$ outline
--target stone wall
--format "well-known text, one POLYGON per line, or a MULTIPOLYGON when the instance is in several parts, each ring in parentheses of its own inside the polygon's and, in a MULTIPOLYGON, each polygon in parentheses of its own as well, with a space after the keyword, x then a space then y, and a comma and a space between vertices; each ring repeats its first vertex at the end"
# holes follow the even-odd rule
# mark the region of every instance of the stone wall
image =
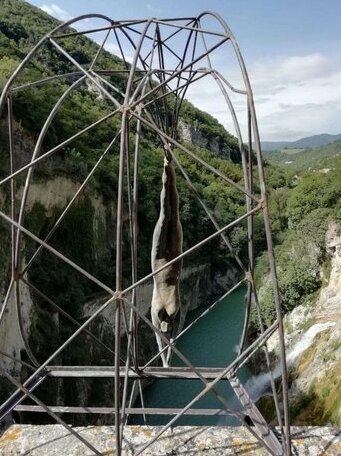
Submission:
MULTIPOLYGON (((199 456, 213 456, 233 454, 260 456, 265 456, 269 454, 245 428, 237 427, 177 427, 165 432, 161 438, 142 453, 143 455, 156 456, 176 455, 199 456)), ((7 456, 17 456, 25 454, 32 456, 73 456, 92 453, 78 439, 70 435, 61 425, 32 426, 28 425, 14 425, 9 428, 0 439, 0 453, 7 456)), ((340 430, 336 428, 320 427, 292 427, 293 454, 300 456, 319 456, 323 455, 336 456, 341 456, 341 441, 340 430)), ((108 456, 115 454, 115 431, 113 426, 93 427, 74 428, 88 441, 102 453, 108 456)), ((160 428, 143 426, 126 426, 124 435, 122 455, 127 456, 135 454, 145 444, 156 435, 160 428)))

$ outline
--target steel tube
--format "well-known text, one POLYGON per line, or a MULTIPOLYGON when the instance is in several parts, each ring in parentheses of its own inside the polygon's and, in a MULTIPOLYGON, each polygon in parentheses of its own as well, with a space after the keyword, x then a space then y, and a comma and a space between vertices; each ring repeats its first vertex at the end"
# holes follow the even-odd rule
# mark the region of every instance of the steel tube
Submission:
POLYGON ((29 163, 25 165, 18 170, 12 173, 8 176, 0 181, 0 186, 9 181, 28 169, 32 167, 38 163, 69 144, 73 141, 94 128, 112 117, 120 111, 120 109, 118 109, 106 115, 100 119, 89 126, 80 131, 74 135, 48 151, 29 163))
POLYGON ((217 32, 203 29, 201 28, 190 27, 185 25, 180 25, 174 24, 160 20, 156 20, 155 22, 159 24, 165 25, 167 26, 180 28, 182 30, 187 30, 196 31, 204 34, 213 35, 215 36, 229 38, 229 36, 222 33, 217 32))
POLYGON ((1 372, 7 379, 35 402, 57 422, 61 425, 70 433, 84 444, 88 448, 95 454, 99 456, 102 456, 102 453, 97 450, 97 449, 70 426, 65 423, 51 408, 47 406, 39 399, 12 376, 8 373, 1 367, 0 368, 1 372))
POLYGON ((247 195, 251 198, 256 202, 260 202, 258 198, 248 192, 238 184, 233 181, 224 175, 223 173, 207 163, 180 143, 162 131, 161 129, 157 128, 151 123, 143 117, 138 115, 135 111, 131 111, 132 115, 136 118, 141 120, 141 122, 145 124, 154 130, 160 135, 162 136, 168 141, 184 152, 196 161, 208 169, 216 175, 235 188, 241 192, 247 195))
POLYGON ((68 79, 69 77, 73 77, 77 76, 82 75, 82 72, 78 71, 77 72, 73 72, 57 75, 50 76, 39 80, 26 83, 19 86, 12 87, 10 91, 10 93, 15 93, 15 92, 20 90, 37 86, 57 80, 62 79, 68 79))
MULTIPOLYGON (((56 413, 97 414, 113 414, 115 408, 109 407, 89 407, 49 406, 50 410, 56 413)), ((130 407, 125 409, 128 415, 138 415, 142 414, 149 415, 176 415, 182 409, 176 408, 136 408, 130 407)), ((192 416, 230 416, 233 414, 223 409, 193 408, 187 410, 183 415, 192 416)), ((14 410, 18 412, 32 412, 39 413, 46 412, 44 408, 40 406, 24 405, 19 405, 14 410)))
MULTIPOLYGON (((22 412, 27 406, 32 410, 62 413, 62 408, 52 408, 38 402, 38 406, 17 405, 27 396, 35 400, 32 390, 40 384, 47 372, 49 376, 90 377, 113 377, 115 381, 115 408, 92 408, 72 407, 64 410, 76 413, 115 413, 116 451, 119 456, 122 448, 123 428, 128 414, 138 412, 130 402, 127 408, 128 378, 134 380, 134 389, 139 386, 142 404, 140 414, 154 413, 144 405, 141 383, 142 378, 186 378, 199 379, 206 386, 184 409, 163 409, 175 415, 152 440, 138 450, 138 454, 148 447, 184 414, 199 413, 192 406, 209 391, 213 392, 226 410, 217 409, 217 413, 230 413, 228 404, 215 388, 215 383, 227 375, 232 376, 264 344, 267 365, 271 375, 271 366, 266 343, 271 334, 278 329, 280 342, 284 415, 283 442, 286 456, 291 455, 291 447, 284 334, 269 216, 258 130, 252 91, 243 59, 233 34, 221 17, 213 13, 205 12, 194 18, 135 20, 115 22, 103 15, 84 15, 60 25, 41 39, 19 66, 6 85, 0 99, 0 113, 7 99, 9 116, 10 154, 11 172, 0 184, 11 181, 11 216, 0 211, 0 217, 10 224, 12 233, 12 277, 0 313, 0 324, 15 286, 17 308, 20 303, 19 280, 27 284, 23 276, 43 247, 109 294, 109 298, 82 324, 77 323, 77 329, 30 377, 23 385, 17 383, 18 390, 0 407, 0 416, 4 416, 15 407, 22 412), (122 114, 116 234, 116 278, 115 291, 49 245, 48 241, 98 166, 98 161, 43 241, 23 226, 24 210, 33 169, 39 163, 119 112, 122 114), (169 142, 197 163, 204 167, 243 194, 246 199, 246 213, 221 229, 206 206, 176 155, 172 155, 186 181, 215 227, 215 232, 154 272, 138 280, 137 273, 137 229, 139 145, 142 125, 152 129, 154 134, 158 134, 164 144, 169 142), (249 268, 243 279, 214 303, 171 342, 158 331, 138 307, 136 298, 137 288, 173 263, 197 250, 220 235, 228 248, 233 252, 225 232, 244 220, 248 221, 248 242, 249 268), (60 104, 71 89, 67 89, 50 114, 41 132, 30 163, 19 169, 15 168, 14 145, 10 92, 51 83, 62 78, 66 80, 82 74, 81 81, 86 77, 96 85, 103 96, 117 107, 115 111, 105 116, 38 157, 39 150, 45 134, 60 104), (189 150, 175 139, 181 105, 187 90, 193 83, 209 74, 212 75, 225 99, 235 125, 242 162, 244 178, 244 188, 189 150), (174 342, 246 279, 248 283, 246 313, 239 355, 230 365, 217 371, 195 367, 176 347, 174 342), (50 366, 51 362, 83 331, 89 334, 88 325, 111 304, 115 304, 115 365, 111 367, 50 366), (261 208, 263 215, 277 318, 275 324, 264 331, 256 287, 254 282, 253 217, 261 208), (158 353, 141 369, 137 357, 137 318, 145 322, 187 366, 182 372, 178 367, 167 371, 149 366, 162 352, 158 353), (14 87, 14 82, 22 70, 48 40, 65 57, 79 70, 65 75, 55 75, 14 87), (55 39, 77 35, 86 35, 97 31, 106 31, 106 35, 89 69, 85 69, 55 39), (211 53, 228 41, 232 44, 243 78, 245 90, 237 89, 211 65, 211 53), (125 170, 127 174, 132 265, 132 284, 123 290, 122 275, 123 249, 122 238, 125 170), (94 66, 110 33, 115 35, 125 66, 121 69, 95 71, 94 66), (247 96, 249 153, 246 157, 237 117, 227 90, 247 96), (250 347, 244 348, 252 298, 255 301, 262 333, 250 347), (25 234, 40 245, 24 269, 20 272, 20 238, 25 234), (109 26, 74 32, 63 31, 70 25, 85 18, 100 18, 109 22, 109 26), (129 123, 132 118, 137 122, 135 146, 133 189, 131 185, 129 146, 129 123), (15 205, 15 178, 28 169, 18 220, 15 205), (120 327, 122 308, 128 338, 128 354, 123 366, 120 362, 120 327), (252 133, 254 137, 261 196, 255 196, 252 181, 252 133), (129 74, 124 94, 101 76, 118 73, 129 74), (134 50, 133 65, 128 65, 118 31, 122 32, 134 50), (171 38, 181 31, 188 32, 179 52, 175 52, 169 44, 171 38), (206 30, 200 21, 207 17, 214 18, 222 27, 222 31, 206 30), (165 58, 169 51, 176 60, 173 69, 167 71, 165 58), (144 59, 141 52, 142 45, 148 39, 152 48, 144 59), (208 34, 217 37, 217 43, 208 49, 205 39, 208 34), (167 113, 167 96, 176 97, 172 113, 167 113), (198 55, 197 40, 201 36, 205 50, 198 55), (194 68, 201 59, 206 59, 209 68, 194 68), (123 401, 120 405, 120 378, 124 378, 123 401), (131 32, 140 35, 138 46, 131 38, 131 32), (111 94, 112 90, 124 98, 122 104, 111 94), (124 296, 132 291, 132 302, 128 302, 124 296), (126 309, 130 307, 130 320, 128 328, 126 309), (151 26, 155 27, 154 38, 148 31, 151 26), (143 32, 133 27, 138 24, 143 24, 143 32), (169 26, 176 31, 165 36, 169 26), (158 63, 153 62, 154 53, 158 53, 158 63), (142 69, 136 68, 139 61, 142 69)), ((250 432, 273 454, 266 437, 262 438, 264 429, 263 422, 259 437, 247 424, 250 432)), ((282 428, 278 398, 273 377, 271 383, 279 423, 282 428)), ((236 255, 235 259, 245 274, 245 267, 236 255)), ((23 333, 20 309, 18 309, 18 319, 23 333)), ((237 417, 242 421, 247 407, 237 417)), ((156 413, 162 413, 162 409, 151 409, 156 413)))

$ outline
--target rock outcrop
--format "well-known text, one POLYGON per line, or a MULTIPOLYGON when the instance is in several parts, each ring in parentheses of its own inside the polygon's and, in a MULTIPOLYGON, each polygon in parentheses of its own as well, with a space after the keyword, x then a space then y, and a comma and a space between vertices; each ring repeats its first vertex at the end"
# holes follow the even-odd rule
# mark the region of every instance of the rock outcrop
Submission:
MULTIPOLYGON (((199 306, 210 304, 213 298, 232 286, 237 280, 237 272, 233 269, 217 272, 212 270, 211 265, 207 263, 193 265, 189 263, 183 268, 180 285, 181 296, 186 312, 199 306)), ((31 185, 26 206, 26 213, 39 220, 33 231, 40 237, 41 218, 55 220, 56 215, 60 214, 79 187, 79 183, 65 177, 59 176, 54 178, 36 182, 31 185)), ((77 209, 79 213, 72 223, 75 230, 80 228, 74 224, 79 220, 88 217, 87 225, 93 247, 91 261, 102 264, 106 249, 113 247, 109 238, 113 232, 112 222, 115 218, 115 208, 113 202, 104 201, 102 196, 93 191, 88 191, 80 197, 82 205, 77 209)), ((21 281, 21 307, 25 334, 28 340, 32 333, 32 325, 45 327, 47 322, 55 333, 47 335, 51 346, 47 342, 45 328, 42 335, 35 336, 33 343, 35 354, 37 347, 42 361, 51 354, 55 337, 61 332, 60 315, 44 302, 35 303, 36 297, 25 284, 21 281)), ((0 346, 2 351, 21 360, 25 350, 18 323, 15 298, 12 292, 0 329, 0 346)), ((110 305, 89 327, 92 333, 113 349, 115 326, 115 318, 114 305, 110 305)), ((113 355, 106 352, 84 333, 77 339, 78 347, 86 347, 85 352, 80 355, 86 364, 113 364, 113 355)), ((140 331, 139 347, 142 363, 150 358, 156 351, 154 335, 151 329, 140 321, 139 333, 140 331)), ((79 304, 75 302, 71 304, 80 306, 76 319, 81 322, 88 318, 103 304, 107 297, 99 295, 79 304)), ((143 315, 149 316, 153 288, 151 280, 137 288, 137 305, 143 315)), ((87 405, 90 395, 95 395, 94 403, 98 398, 98 385, 91 386, 78 379, 77 387, 72 394, 83 405, 87 405)), ((0 356, 0 365, 17 378, 23 377, 22 366, 6 356, 0 356)), ((52 396, 48 396, 49 401, 63 405, 67 400, 63 397, 64 389, 59 384, 52 396)), ((103 384, 100 389, 103 393, 100 401, 106 401, 106 393, 112 401, 112 386, 103 384)), ((120 332, 122 339, 122 347, 126 344, 127 337, 123 318, 120 332)), ((9 397, 1 384, 3 399, 9 397)), ((51 271, 43 269, 47 281, 51 271)), ((5 286, 0 292, 2 300, 6 291, 5 286)), ((21 200, 22 190, 19 189, 17 199, 21 200)), ((23 224, 29 223, 31 217, 27 216, 23 224)), ((129 306, 126 307, 128 320, 129 318, 129 306)), ((75 357, 73 363, 80 362, 75 357)), ((63 237, 58 242, 65 242, 63 237)), ((54 273, 58 275, 58 268, 54 273)), ((29 278, 25 272, 25 279, 29 278)), ((23 238, 24 244, 27 238, 23 238)), ((23 261, 27 260, 23 255, 23 261)), ((128 301, 131 295, 127 295, 128 301)), ((49 290, 45 292, 49 295, 49 290)))
POLYGON ((178 126, 178 133, 181 140, 190 142, 191 143, 202 148, 205 148, 224 158, 229 159, 231 158, 228 149, 225 144, 221 143, 218 136, 216 137, 209 137, 206 135, 198 128, 193 125, 187 124, 182 120, 180 120, 178 126))
MULTIPOLYGON (((340 226, 335 223, 331 223, 326 233, 326 248, 330 255, 330 274, 329 279, 325 277, 326 284, 321 290, 316 302, 310 301, 296 308, 284 318, 286 333, 287 359, 291 380, 290 395, 292 415, 295 424, 319 424, 326 423, 341 424, 341 402, 340 398, 341 378, 341 235, 340 226)), ((278 338, 274 336, 269 340, 269 350, 274 353, 278 352, 278 338)))

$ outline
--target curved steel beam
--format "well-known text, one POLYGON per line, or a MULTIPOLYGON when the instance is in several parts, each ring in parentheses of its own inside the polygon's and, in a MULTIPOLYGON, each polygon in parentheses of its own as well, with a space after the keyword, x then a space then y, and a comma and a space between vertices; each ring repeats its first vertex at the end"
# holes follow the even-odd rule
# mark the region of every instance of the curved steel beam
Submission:
MULTIPOLYGON (((244 62, 237 43, 230 29, 222 18, 215 13, 206 11, 195 18, 169 19, 151 19, 115 22, 106 16, 94 14, 84 15, 59 25, 41 39, 20 64, 7 83, 0 99, 0 114, 11 91, 52 82, 60 77, 68 78, 71 74, 49 76, 40 80, 14 87, 14 82, 22 70, 48 40, 79 70, 72 73, 83 76, 75 84, 79 84, 86 78, 92 81, 106 98, 116 106, 116 110, 61 143, 44 154, 38 157, 43 139, 54 116, 67 94, 63 94, 51 112, 41 131, 30 162, 17 171, 12 165, 10 175, 3 179, 0 184, 10 181, 13 188, 15 177, 28 169, 19 215, 16 222, 13 202, 11 218, 0 211, 0 216, 12 225, 12 240, 16 240, 13 253, 13 271, 12 278, 0 316, 1 321, 20 266, 20 240, 22 232, 40 244, 36 256, 43 247, 108 292, 111 297, 82 325, 37 370, 31 379, 40 374, 51 360, 60 353, 101 312, 110 304, 115 303, 115 413, 117 454, 121 452, 128 382, 127 375, 124 381, 123 408, 120 404, 120 326, 123 301, 131 308, 126 366, 130 366, 129 356, 131 350, 134 366, 140 368, 136 358, 136 325, 138 316, 156 332, 152 324, 138 309, 136 298, 137 287, 144 283, 172 262, 138 280, 136 267, 137 257, 137 223, 139 146, 143 124, 160 136, 162 143, 170 143, 178 147, 194 160, 244 194, 246 199, 246 213, 222 229, 211 216, 216 232, 171 261, 176 261, 198 249, 217 236, 226 237, 224 232, 244 220, 248 220, 249 270, 242 282, 248 278, 248 305, 241 342, 241 354, 235 359, 241 359, 249 351, 244 346, 251 296, 257 301, 257 293, 253 281, 253 229, 252 216, 259 210, 263 211, 272 280, 280 341, 284 411, 286 454, 290 454, 290 440, 285 352, 282 319, 273 249, 258 130, 252 91, 244 62), (116 292, 110 288, 46 243, 48 237, 43 241, 23 227, 25 207, 34 166, 43 160, 118 112, 122 114, 117 210, 116 241, 116 292), (180 109, 188 88, 198 79, 210 74, 220 89, 233 121, 241 155, 244 179, 243 187, 220 172, 186 148, 175 139, 180 109), (102 51, 110 33, 114 33, 127 68, 121 71, 129 74, 125 90, 123 103, 119 103, 105 88, 120 92, 117 88, 100 75, 108 72, 94 69, 94 63, 102 51), (85 69, 56 41, 60 38, 76 35, 85 35, 99 30, 107 32, 89 70, 85 69), (227 41, 232 44, 244 82, 245 90, 236 88, 212 66, 210 56, 227 41), (132 262, 134 266, 132 272, 132 284, 122 291, 123 211, 126 171, 127 174, 132 262), (246 155, 237 116, 227 90, 247 96, 249 151, 246 155), (88 18, 99 18, 108 22, 109 26, 80 32, 60 33, 66 27, 88 18), (252 186, 252 133, 254 137, 262 198, 255 196, 252 186), (132 190, 129 142, 130 121, 133 117, 136 122, 136 132, 133 185, 132 190), (169 39, 182 30, 189 32, 178 54, 169 46, 169 39), (128 65, 118 32, 122 33, 134 48, 133 64, 128 65), (175 96, 176 100, 173 112, 174 122, 168 126, 167 114, 162 112, 167 106, 166 96, 175 96), (200 23, 209 16, 220 24, 222 31, 206 30, 200 23), (165 69, 165 51, 171 52, 179 61, 171 72, 165 69), (208 34, 223 39, 208 49, 205 38, 208 34), (141 50, 146 40, 152 44, 148 56, 142 59, 141 50), (204 58, 208 61, 208 69, 195 69, 195 64, 204 58), (199 34, 203 40, 205 52, 196 55, 199 34), (175 27, 175 32, 164 38, 162 33, 166 26, 175 27), (155 52, 158 52, 159 68, 153 69, 152 61, 155 52), (137 46, 132 39, 129 32, 138 33, 140 37, 137 46), (131 305, 122 297, 129 292, 133 293, 131 305), (151 25, 155 26, 154 39, 149 32, 151 25), (138 24, 143 24, 143 32, 133 27, 138 24), (146 107, 154 102, 155 112, 146 107), (153 73, 160 83, 153 82, 153 73), (190 49, 193 53, 188 60, 190 49), (142 71, 137 67, 141 63, 142 71)), ((173 343, 167 345, 196 372, 196 368, 177 350, 173 343)), ((64 215, 94 171, 95 167, 67 206, 64 215)), ((160 431, 160 435, 186 411, 186 407, 160 431)), ((18 388, 29 395, 29 382, 18 388)), ((206 385, 203 395, 214 387, 206 385)), ((220 401, 225 403, 217 391, 213 391, 220 401)), ((188 183, 187 172, 179 167, 188 183)), ((20 301, 20 294, 16 291, 17 306, 20 301)), ((231 369, 224 373, 234 374, 235 370, 231 369)), ((264 439, 262 443, 267 447, 268 440, 264 439)), ((124 324, 128 325, 124 312, 124 324)), ((201 200, 204 210, 207 205, 201 200)), ((205 379, 198 375, 205 385, 205 379)), ((12 187, 12 200, 15 192, 12 187)), ((261 337, 268 332, 263 330, 261 337)), ((0 410, 6 410, 5 404, 0 410)))
MULTIPOLYGON (((122 291, 122 256, 123 248, 122 244, 123 226, 123 207, 124 185, 124 178, 126 157, 129 153, 129 117, 128 113, 129 99, 133 84, 133 80, 138 60, 140 56, 140 51, 149 28, 152 21, 150 19, 146 24, 142 33, 134 55, 126 88, 124 103, 124 108, 122 114, 120 151, 118 185, 117 208, 116 237, 116 292, 122 291)), ((120 423, 120 378, 119 374, 120 366, 120 350, 121 338, 119 329, 121 318, 121 300, 117 298, 115 313, 115 420, 116 442, 116 450, 119 455, 121 453, 122 437, 120 423)))
POLYGON ((237 42, 229 27, 220 15, 207 11, 199 15, 198 19, 205 16, 212 16, 218 21, 229 36, 237 58, 239 63, 247 93, 248 101, 251 117, 251 122, 256 152, 261 193, 263 204, 263 217, 266 235, 269 263, 272 281, 272 285, 277 318, 279 323, 278 328, 279 335, 281 371, 285 429, 285 438, 286 454, 290 456, 291 452, 290 417, 289 412, 288 381, 288 377, 286 361, 286 353, 281 302, 278 286, 277 274, 272 237, 271 225, 268 213, 268 197, 266 192, 264 171, 263 167, 259 133, 255 109, 252 89, 244 61, 237 42))
POLYGON ((46 34, 32 49, 26 56, 20 64, 13 73, 5 85, 0 98, 0 116, 1 116, 5 101, 9 90, 21 71, 29 62, 32 58, 47 40, 56 32, 64 28, 82 20, 87 19, 96 18, 100 18, 105 20, 112 24, 114 22, 109 17, 99 14, 85 14, 69 20, 61 24, 54 28, 51 32, 46 34))

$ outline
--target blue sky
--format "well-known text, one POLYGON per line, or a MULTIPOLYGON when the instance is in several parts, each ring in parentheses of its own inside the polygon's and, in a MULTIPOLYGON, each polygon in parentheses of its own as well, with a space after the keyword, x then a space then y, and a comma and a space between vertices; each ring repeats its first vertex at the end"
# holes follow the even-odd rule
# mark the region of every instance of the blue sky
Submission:
MULTIPOLYGON (((175 0, 171 1, 159 0, 148 0, 144 2, 136 0, 47 0, 30 0, 30 2, 62 20, 86 13, 100 12, 116 20, 146 17, 170 17, 193 16, 205 10, 215 11, 224 17, 237 39, 247 64, 254 93, 262 140, 294 140, 304 136, 321 133, 341 133, 341 29, 340 25, 341 7, 341 0, 175 0)), ((215 97, 219 98, 218 92, 210 91, 202 85, 197 91, 189 94, 190 100, 216 117, 230 130, 230 123, 225 111, 215 97)), ((233 81, 235 68, 229 68, 225 62, 220 69, 229 71, 233 81)), ((243 117, 241 113, 241 124, 244 128, 243 117)))

